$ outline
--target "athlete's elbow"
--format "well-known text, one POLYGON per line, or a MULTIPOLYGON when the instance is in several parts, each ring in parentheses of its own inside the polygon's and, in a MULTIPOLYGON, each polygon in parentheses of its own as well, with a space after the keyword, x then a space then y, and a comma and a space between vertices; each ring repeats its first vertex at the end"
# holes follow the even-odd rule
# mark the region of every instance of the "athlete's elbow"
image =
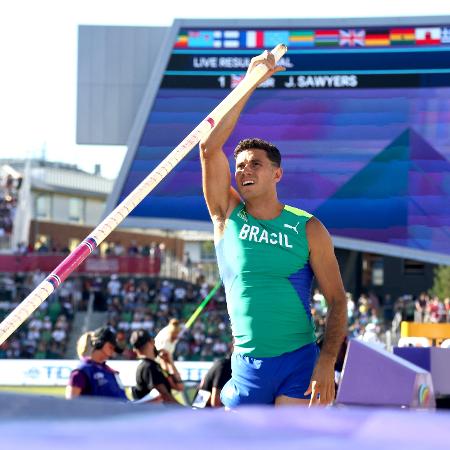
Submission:
POLYGON ((208 139, 208 136, 204 136, 199 143, 199 145, 200 151, 202 155, 208 153, 208 149, 210 148, 210 143, 208 139))
POLYGON ((210 158, 216 154, 217 154, 220 149, 210 141, 209 137, 207 136, 201 140, 199 145, 200 151, 200 155, 203 160, 210 158))

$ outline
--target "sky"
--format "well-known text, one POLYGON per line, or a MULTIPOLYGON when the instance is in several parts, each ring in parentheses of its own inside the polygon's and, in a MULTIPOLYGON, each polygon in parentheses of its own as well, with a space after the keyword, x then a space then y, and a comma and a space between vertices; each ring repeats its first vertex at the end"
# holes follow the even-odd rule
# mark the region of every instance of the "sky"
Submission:
POLYGON ((168 0, 166 9, 155 8, 156 1, 149 0, 4 0, 0 7, 0 157, 44 157, 48 160, 75 164, 89 172, 93 172, 95 164, 101 164, 103 175, 109 178, 116 178, 126 153, 126 146, 89 146, 76 144, 77 31, 79 25, 170 26, 174 19, 189 18, 213 19, 228 18, 293 18, 398 17, 450 15, 450 0, 349 0, 345 1, 327 0, 312 2, 297 0, 284 0, 282 9, 276 7, 277 3, 252 0, 227 0, 223 2, 214 2, 203 0, 168 0))

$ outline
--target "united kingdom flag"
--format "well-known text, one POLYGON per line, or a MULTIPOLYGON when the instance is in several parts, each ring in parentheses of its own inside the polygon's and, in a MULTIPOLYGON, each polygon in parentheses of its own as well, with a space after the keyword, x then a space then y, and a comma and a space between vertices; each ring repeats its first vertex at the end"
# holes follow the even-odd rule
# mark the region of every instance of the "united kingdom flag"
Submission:
POLYGON ((360 46, 365 46, 365 30, 360 30, 350 29, 348 30, 340 30, 340 34, 339 45, 342 46, 347 46, 351 47, 360 46))
POLYGON ((233 89, 242 81, 245 76, 244 74, 240 75, 232 74, 230 77, 230 87, 233 89))
POLYGON ((450 44, 450 28, 442 28, 441 40, 441 44, 442 43, 450 44))

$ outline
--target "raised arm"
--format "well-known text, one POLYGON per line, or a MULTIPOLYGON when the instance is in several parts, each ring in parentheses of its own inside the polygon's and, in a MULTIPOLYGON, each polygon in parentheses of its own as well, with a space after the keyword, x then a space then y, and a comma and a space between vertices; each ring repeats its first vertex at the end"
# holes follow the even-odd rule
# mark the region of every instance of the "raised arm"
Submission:
MULTIPOLYGON (((202 170, 202 181, 204 194, 207 206, 216 231, 220 234, 223 229, 226 219, 232 210, 240 201, 238 193, 231 186, 231 176, 229 164, 226 156, 223 151, 223 147, 231 134, 244 107, 255 88, 244 97, 226 114, 222 117, 208 135, 200 143, 200 151, 202 170)), ((284 70, 284 67, 276 66, 274 57, 270 52, 266 51, 260 55, 252 59, 246 74, 247 77, 255 67, 261 64, 265 64, 269 69, 266 75, 260 82, 263 82, 275 73, 284 70)))
POLYGON ((306 231, 310 249, 310 263, 321 290, 326 300, 328 307, 325 334, 320 356, 313 373, 307 393, 312 393, 310 405, 319 403, 325 405, 332 403, 334 399, 335 388, 334 379, 334 368, 337 356, 347 332, 347 304, 345 292, 331 238, 327 230, 319 220, 313 217, 307 222, 306 231), (316 397, 320 393, 320 400, 316 397))

